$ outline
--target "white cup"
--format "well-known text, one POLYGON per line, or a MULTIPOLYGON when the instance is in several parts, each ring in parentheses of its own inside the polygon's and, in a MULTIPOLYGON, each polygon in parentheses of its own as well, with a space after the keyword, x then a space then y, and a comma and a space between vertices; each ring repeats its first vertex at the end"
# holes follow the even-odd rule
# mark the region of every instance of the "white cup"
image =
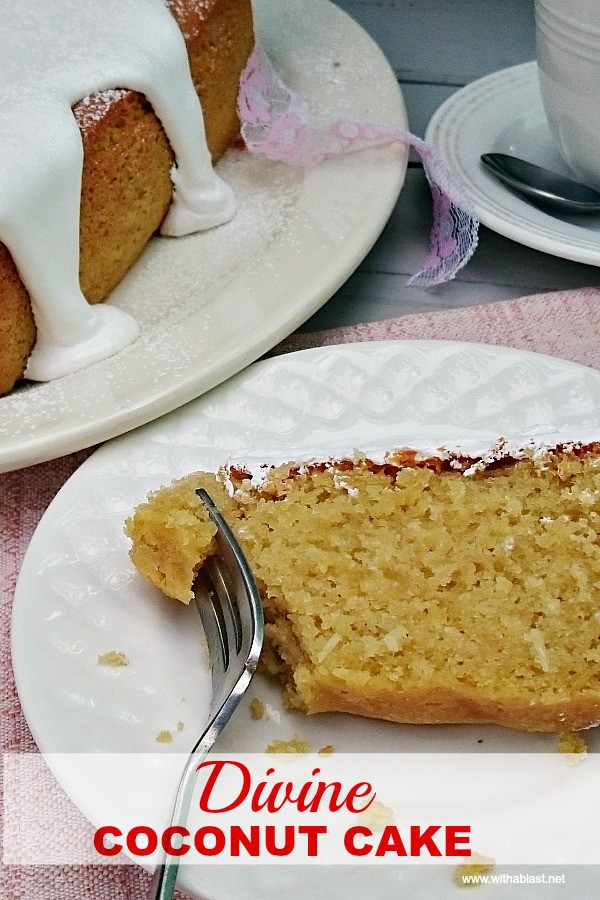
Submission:
POLYGON ((600 189, 600 0, 535 0, 536 28, 536 53, 541 95, 551 133, 566 163, 577 176, 586 183, 600 189))

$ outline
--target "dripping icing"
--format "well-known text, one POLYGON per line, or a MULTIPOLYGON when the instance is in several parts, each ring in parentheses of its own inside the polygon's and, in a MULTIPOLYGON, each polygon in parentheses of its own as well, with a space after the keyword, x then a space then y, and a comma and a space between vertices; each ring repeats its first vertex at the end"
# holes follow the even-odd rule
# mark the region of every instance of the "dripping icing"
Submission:
POLYGON ((111 355, 136 340, 140 329, 132 317, 113 306, 89 306, 79 286, 79 221, 83 152, 81 136, 71 109, 80 99, 104 90, 125 88, 143 93, 160 119, 175 155, 173 200, 161 229, 164 234, 179 236, 219 225, 234 216, 232 191, 214 174, 206 142, 201 107, 191 79, 184 39, 164 0, 28 0, 27 4, 12 0, 2 6, 3 26, 0 35, 0 132, 3 136, 0 158, 0 240, 7 246, 30 295, 37 329, 37 340, 25 373, 28 378, 43 381, 55 379, 111 355))

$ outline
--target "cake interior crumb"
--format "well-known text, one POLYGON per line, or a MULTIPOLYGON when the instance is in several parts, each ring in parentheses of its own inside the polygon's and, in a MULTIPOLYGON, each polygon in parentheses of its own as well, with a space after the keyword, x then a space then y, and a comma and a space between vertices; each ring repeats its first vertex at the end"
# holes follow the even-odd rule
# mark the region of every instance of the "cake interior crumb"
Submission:
POLYGON ((310 749, 307 741, 295 735, 292 739, 288 740, 275 739, 266 747, 266 752, 275 754, 284 753, 298 754, 299 753, 308 753, 310 749))
POLYGON ((587 745, 585 740, 580 733, 567 732, 560 734, 557 747, 559 753, 563 754, 567 762, 571 765, 576 765, 582 761, 587 756, 587 745))
POLYGON ((473 851, 470 857, 463 863, 456 868, 454 876, 454 881, 457 886, 462 887, 470 887, 477 886, 477 881, 472 881, 473 877, 489 873, 495 867, 496 862, 493 858, 485 856, 473 851))
POLYGON ((97 660, 98 664, 113 667, 123 667, 129 665, 129 660, 127 656, 123 651, 117 650, 112 650, 98 655, 97 660))
POLYGON ((375 833, 383 831, 385 827, 395 824, 395 815, 393 809, 387 806, 379 800, 375 799, 364 812, 360 813, 356 820, 361 824, 365 826, 375 833))
POLYGON ((250 715, 252 720, 259 720, 263 719, 265 712, 265 705, 259 698, 255 697, 250 701, 249 708, 250 715))
POLYGON ((282 681, 286 706, 308 713, 341 712, 408 723, 487 722, 530 731, 572 732, 600 723, 600 619, 598 591, 600 568, 600 444, 516 458, 482 459, 476 467, 472 460, 417 459, 407 451, 381 466, 366 457, 303 464, 289 463, 259 475, 231 466, 219 473, 195 473, 150 496, 127 523, 135 566, 168 595, 187 603, 198 566, 215 551, 213 530, 195 492, 205 486, 236 534, 255 575, 265 612, 265 644, 261 657, 261 671, 282 681))

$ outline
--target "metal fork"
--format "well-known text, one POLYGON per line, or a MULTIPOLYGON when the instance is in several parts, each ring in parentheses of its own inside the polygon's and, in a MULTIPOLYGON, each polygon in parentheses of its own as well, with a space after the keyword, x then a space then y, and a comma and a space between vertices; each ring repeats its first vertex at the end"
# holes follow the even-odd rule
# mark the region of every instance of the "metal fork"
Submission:
MULTIPOLYGON (((171 825, 184 826, 187 819, 197 775, 197 768, 217 739, 247 688, 255 671, 262 646, 264 630, 262 605, 251 570, 238 542, 206 491, 200 488, 196 492, 205 505, 212 520, 217 527, 218 556, 209 557, 197 578, 194 587, 195 598, 207 639, 212 673, 212 697, 208 726, 193 748, 179 784, 171 818, 171 825)), ((156 869, 149 900, 172 900, 180 857, 168 855, 156 869)))

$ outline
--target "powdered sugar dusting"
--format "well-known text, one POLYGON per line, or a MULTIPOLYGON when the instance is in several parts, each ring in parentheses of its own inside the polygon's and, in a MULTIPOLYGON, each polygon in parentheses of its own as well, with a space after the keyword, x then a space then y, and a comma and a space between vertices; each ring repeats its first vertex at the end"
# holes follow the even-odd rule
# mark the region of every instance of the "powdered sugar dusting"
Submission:
POLYGON ((83 98, 73 109, 74 114, 80 128, 84 131, 89 130, 93 124, 102 120, 110 106, 125 96, 129 92, 125 89, 109 89, 83 98))
POLYGON ((302 175, 282 164, 276 165, 241 151, 230 151, 216 169, 234 191, 238 208, 234 220, 211 231, 174 240, 162 237, 154 238, 139 261, 111 296, 111 303, 132 314, 142 327, 142 339, 155 345, 157 333, 171 324, 174 317, 185 317, 191 304, 195 310, 204 304, 268 245, 275 234, 284 226, 302 180, 302 175))
POLYGON ((198 28, 206 13, 214 4, 215 0, 194 0, 193 9, 190 10, 189 0, 168 0, 169 8, 176 19, 183 34, 185 39, 188 40, 198 32, 198 28))

